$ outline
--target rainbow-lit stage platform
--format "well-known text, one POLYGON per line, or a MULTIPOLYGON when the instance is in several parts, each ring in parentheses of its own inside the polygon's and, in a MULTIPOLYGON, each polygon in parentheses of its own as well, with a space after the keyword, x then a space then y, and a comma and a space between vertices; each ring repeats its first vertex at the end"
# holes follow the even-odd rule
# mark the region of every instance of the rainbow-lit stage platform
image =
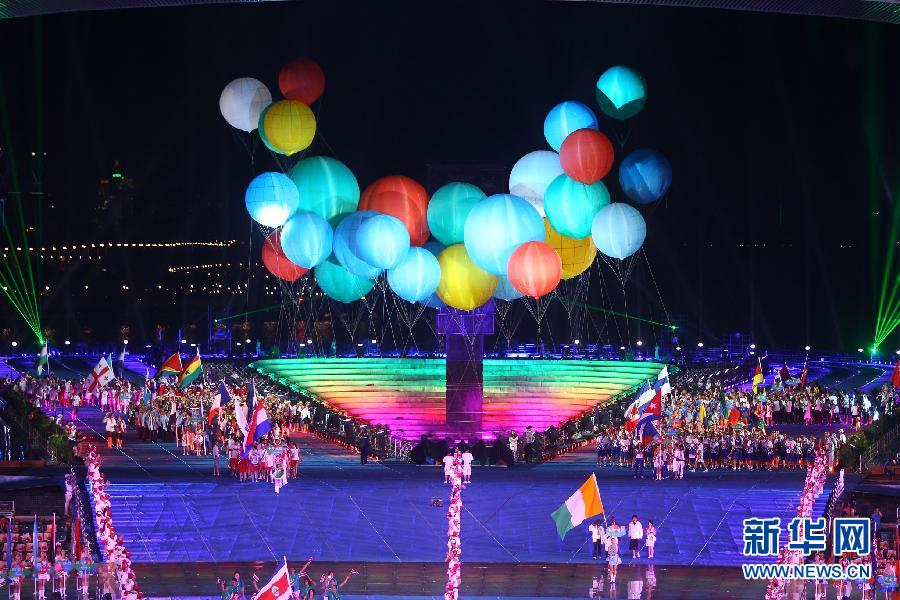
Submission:
MULTIPOLYGON (((407 439, 418 439, 422 434, 445 435, 446 430, 445 388, 446 384, 444 359, 366 358, 308 358, 264 360, 253 363, 256 369, 301 393, 320 400, 371 424, 389 425, 394 434, 407 439)), ((485 359, 483 363, 483 435, 487 437, 514 429, 520 432, 529 424, 540 431, 592 410, 595 405, 607 403, 619 395, 631 392, 648 379, 655 379, 663 365, 655 362, 597 361, 593 360, 485 359)))

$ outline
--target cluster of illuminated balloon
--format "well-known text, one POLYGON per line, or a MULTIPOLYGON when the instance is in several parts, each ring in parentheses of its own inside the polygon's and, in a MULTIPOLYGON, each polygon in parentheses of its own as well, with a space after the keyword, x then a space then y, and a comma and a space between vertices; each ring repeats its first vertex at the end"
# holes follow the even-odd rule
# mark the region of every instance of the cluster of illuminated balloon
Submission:
MULTIPOLYGON (((244 200, 250 216, 261 225, 274 229, 263 248, 263 264, 276 276, 292 282, 312 268, 322 292, 340 302, 353 302, 368 293, 383 272, 391 289, 402 299, 435 307, 447 305, 464 310, 474 309, 494 297, 510 301, 525 295, 538 298, 552 292, 561 281, 581 274, 593 263, 598 249, 611 258, 624 259, 640 249, 647 229, 640 213, 627 203, 612 203, 603 179, 615 163, 612 142, 598 130, 598 118, 588 106, 570 100, 554 107, 544 121, 544 135, 552 150, 539 150, 523 156, 510 171, 509 193, 489 196, 472 184, 454 181, 438 189, 430 199, 422 184, 398 174, 378 179, 362 191, 352 171, 334 158, 317 156, 301 159, 288 173, 266 172, 251 180, 244 200)), ((315 119, 309 107, 324 90, 324 75, 316 63, 303 58, 286 65, 279 75, 279 87, 286 98, 273 103, 263 83, 249 77, 232 81, 223 91, 219 106, 229 124, 249 132, 256 126, 266 146, 288 156, 309 146, 315 133, 315 119)), ((636 150, 623 159, 618 174, 623 191, 637 203, 651 203, 667 192, 672 170, 664 157, 653 150, 636 150)), ((622 120, 638 113, 645 101, 645 86, 639 75, 625 67, 612 67, 597 80, 597 100, 603 114, 622 120)))

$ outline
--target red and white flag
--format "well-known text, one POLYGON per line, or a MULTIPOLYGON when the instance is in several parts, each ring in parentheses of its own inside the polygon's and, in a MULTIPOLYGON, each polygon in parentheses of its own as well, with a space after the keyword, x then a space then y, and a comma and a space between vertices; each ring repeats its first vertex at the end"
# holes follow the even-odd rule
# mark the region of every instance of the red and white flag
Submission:
POLYGON ((259 593, 255 596, 256 600, 289 600, 292 596, 292 591, 290 585, 289 571, 286 563, 283 563, 281 567, 277 570, 271 579, 265 586, 260 589, 259 593))
POLYGON ((101 389, 115 379, 113 372, 105 357, 101 357, 97 365, 90 374, 87 379, 88 387, 88 391, 92 392, 97 389, 101 389))

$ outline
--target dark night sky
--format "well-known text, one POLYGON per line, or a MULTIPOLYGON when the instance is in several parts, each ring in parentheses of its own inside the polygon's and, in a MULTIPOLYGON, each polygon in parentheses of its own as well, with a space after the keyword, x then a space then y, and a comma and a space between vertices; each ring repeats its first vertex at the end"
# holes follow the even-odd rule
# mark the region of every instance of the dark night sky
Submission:
MULTIPOLYGON (((668 313, 685 316, 687 341, 741 330, 768 344, 850 350, 871 340, 874 312, 869 241, 873 234, 881 254, 892 205, 883 183, 892 191, 900 173, 900 38, 897 27, 853 21, 695 9, 619 6, 583 2, 302 2, 87 13, 0 22, 0 73, 14 148, 20 162, 37 146, 36 118, 43 105, 47 184, 56 206, 44 228, 48 239, 81 240, 92 236, 85 214, 96 202, 97 183, 117 158, 137 186, 134 241, 234 238, 246 243, 249 225, 241 197, 251 174, 275 167, 270 157, 257 149, 255 167, 239 137, 221 118, 216 104, 223 85, 237 76, 257 76, 277 95, 276 75, 282 62, 309 55, 322 65, 327 79, 325 96, 316 106, 320 134, 310 152, 333 155, 352 168, 363 186, 382 174, 402 173, 423 181, 428 164, 497 164, 509 168, 522 154, 547 147, 542 134, 543 115, 557 102, 573 98, 593 106, 593 83, 607 66, 626 63, 642 72, 650 87, 647 108, 623 127, 601 117, 601 129, 629 137, 625 149, 652 146, 668 155, 675 177, 667 198, 648 212, 647 256, 668 313), (875 136, 869 151, 866 124, 875 136), (874 233, 868 223, 878 210, 874 233)), ((629 310, 655 319, 663 316, 653 280, 643 264, 630 281, 629 310)), ((613 176, 606 178, 615 201, 624 199, 613 176)), ((115 321, 125 309, 113 302, 107 309, 115 321)))

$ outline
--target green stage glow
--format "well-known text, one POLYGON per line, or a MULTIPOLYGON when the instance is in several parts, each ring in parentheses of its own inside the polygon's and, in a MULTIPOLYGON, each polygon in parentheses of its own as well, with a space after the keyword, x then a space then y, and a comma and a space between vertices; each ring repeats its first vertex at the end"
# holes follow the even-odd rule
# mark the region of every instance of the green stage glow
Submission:
POLYGON ((677 331, 677 326, 673 324, 665 323, 660 322, 613 310, 590 304, 578 302, 558 296, 556 298, 562 303, 570 304, 576 306, 588 309, 594 311, 621 317, 629 319, 668 328, 672 331, 677 331))

